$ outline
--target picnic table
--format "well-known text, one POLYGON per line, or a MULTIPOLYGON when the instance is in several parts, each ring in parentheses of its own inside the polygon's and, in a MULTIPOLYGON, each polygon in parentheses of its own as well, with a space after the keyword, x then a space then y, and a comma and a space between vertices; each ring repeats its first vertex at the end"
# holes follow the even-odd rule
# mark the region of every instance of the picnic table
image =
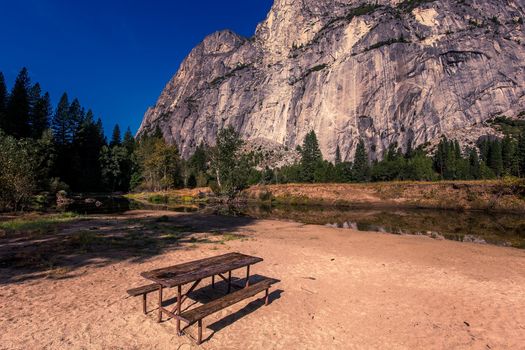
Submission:
POLYGON ((153 270, 141 273, 143 277, 155 283, 150 285, 128 290, 129 295, 143 295, 143 301, 144 313, 146 313, 146 294, 158 290, 158 315, 157 322, 161 322, 163 313, 175 319, 177 335, 182 335, 180 324, 181 320, 190 324, 198 322, 199 326, 199 333, 197 343, 200 344, 202 337, 202 318, 210 314, 260 292, 266 290, 266 300, 264 304, 268 304, 268 290, 270 286, 279 281, 269 278, 265 278, 251 287, 249 282, 250 274, 250 266, 263 261, 264 259, 239 253, 229 253, 153 270), (215 276, 222 278, 227 284, 227 295, 191 310, 181 313, 182 305, 189 295, 199 284, 203 279, 211 277, 212 287, 215 287, 215 276), (163 306, 163 288, 177 288, 177 301, 173 310, 169 310, 163 306), (232 284, 232 271, 246 267, 246 277, 243 287, 232 284), (232 285, 241 288, 241 290, 230 294, 232 285), (190 288, 183 293, 183 286, 191 283, 190 288))

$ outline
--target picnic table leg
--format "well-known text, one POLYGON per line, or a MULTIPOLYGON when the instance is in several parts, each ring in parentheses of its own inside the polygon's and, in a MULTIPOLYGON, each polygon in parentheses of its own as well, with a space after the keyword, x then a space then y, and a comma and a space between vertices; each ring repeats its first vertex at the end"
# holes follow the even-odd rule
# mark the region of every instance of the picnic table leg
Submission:
MULTIPOLYGON (((181 288, 180 284, 177 288, 177 315, 180 315, 181 313, 181 288)), ((177 335, 181 336, 182 334, 180 330, 180 319, 177 319, 176 322, 176 327, 177 335)))
POLYGON ((202 341, 202 320, 198 320, 198 334, 197 345, 200 345, 202 341))
POLYGON ((266 289, 265 294, 265 305, 268 305, 269 301, 269 289, 266 289))
POLYGON ((212 288, 215 288, 215 275, 212 275, 212 288))
POLYGON ((248 287, 249 285, 250 269, 250 265, 247 266, 246 280, 245 287, 248 287))
POLYGON ((161 285, 159 285, 159 289, 158 306, 158 317, 157 321, 159 324, 162 320, 162 298, 163 286, 161 285))
POLYGON ((147 296, 146 298, 147 293, 145 293, 141 296, 143 296, 143 313, 146 314, 147 314, 146 306, 147 300, 147 296))
POLYGON ((228 286, 227 293, 230 293, 231 289, 231 269, 228 273, 228 286))

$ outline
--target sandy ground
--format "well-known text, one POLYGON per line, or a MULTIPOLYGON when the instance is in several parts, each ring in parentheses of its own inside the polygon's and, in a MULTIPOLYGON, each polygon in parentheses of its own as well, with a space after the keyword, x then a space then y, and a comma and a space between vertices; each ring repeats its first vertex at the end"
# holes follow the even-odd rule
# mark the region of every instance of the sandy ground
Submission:
MULTIPOLYGON (((265 306, 257 297, 244 301, 205 319, 203 349, 525 349, 525 251, 509 248, 433 240, 427 237, 405 236, 359 232, 280 221, 261 221, 159 212, 149 212, 151 216, 168 215, 171 223, 197 224, 208 223, 227 227, 232 232, 242 234, 245 238, 221 243, 192 244, 182 249, 169 249, 146 259, 120 258, 83 260, 83 264, 71 268, 63 278, 40 277, 15 280, 11 268, 0 268, 0 349, 183 349, 198 348, 189 337, 197 334, 195 325, 187 329, 188 335, 177 337, 173 320, 156 323, 155 294, 148 296, 150 314, 142 315, 140 298, 128 298, 125 291, 144 282, 138 273, 151 269, 234 251, 263 257, 265 261, 252 267, 253 273, 278 278, 282 281, 273 288, 270 306, 265 306)), ((139 217, 145 214, 135 212, 127 215, 139 217)), ((197 299, 206 289, 195 294, 197 299)), ((75 230, 74 225, 63 231, 75 230)), ((237 276, 243 276, 244 271, 238 271, 237 276)), ((104 222, 111 226, 111 218, 104 222)))

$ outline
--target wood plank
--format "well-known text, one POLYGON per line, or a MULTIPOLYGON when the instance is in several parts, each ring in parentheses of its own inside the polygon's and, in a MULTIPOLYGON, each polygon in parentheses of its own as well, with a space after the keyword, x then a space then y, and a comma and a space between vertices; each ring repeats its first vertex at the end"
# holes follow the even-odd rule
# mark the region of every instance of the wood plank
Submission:
POLYGON ((151 284, 135 288, 127 290, 127 293, 131 296, 136 296, 145 294, 158 290, 159 286, 157 283, 153 283, 155 284, 151 284))
POLYGON ((181 320, 189 324, 193 324, 197 321, 202 319, 207 316, 243 300, 253 296, 269 288, 273 284, 279 282, 279 280, 271 278, 265 278, 265 279, 242 289, 229 294, 193 309, 187 311, 176 317, 181 320))
POLYGON ((194 261, 141 273, 143 277, 161 284, 166 287, 173 287, 222 273, 237 269, 263 261, 262 258, 236 253, 226 254, 194 261))

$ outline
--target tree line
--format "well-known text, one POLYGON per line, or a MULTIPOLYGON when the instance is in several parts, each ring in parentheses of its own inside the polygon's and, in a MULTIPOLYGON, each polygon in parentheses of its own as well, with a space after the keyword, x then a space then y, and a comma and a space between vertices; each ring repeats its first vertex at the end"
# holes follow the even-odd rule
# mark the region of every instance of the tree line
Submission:
POLYGON ((525 177, 525 122, 501 118, 495 119, 506 135, 503 139, 486 137, 476 145, 463 149, 456 140, 441 139, 432 155, 428 153, 426 144, 413 150, 410 146, 405 152, 395 143, 391 144, 381 161, 370 161, 365 141, 358 140, 353 162, 343 161, 337 146, 334 163, 324 159, 315 132, 309 132, 297 149, 301 159, 293 164, 274 169, 258 167, 262 156, 254 152, 245 152, 245 142, 233 128, 229 127, 219 130, 215 146, 200 144, 189 159, 182 159, 176 145, 168 145, 159 129, 136 140, 128 127, 122 137, 119 125, 115 125, 109 142, 104 134, 102 121, 90 109, 86 110, 76 98, 70 100, 66 92, 62 95, 56 107, 52 108, 49 93, 42 91, 40 84, 32 84, 27 69, 22 68, 9 92, 0 71, 0 210, 14 210, 33 204, 36 194, 41 193, 53 197, 58 191, 89 192, 128 191, 132 190, 159 191, 173 188, 210 186, 216 193, 232 197, 247 186, 261 184, 391 181, 396 180, 456 180, 489 179, 507 176, 525 177))
POLYGON ((133 165, 133 160, 136 144, 129 127, 121 139, 120 128, 116 125, 109 143, 105 137, 101 118, 96 119, 92 110, 84 108, 76 97, 71 101, 66 92, 62 95, 56 108, 52 107, 49 93, 43 92, 39 83, 32 84, 27 68, 23 68, 19 73, 11 90, 8 91, 3 74, 0 71, 0 210, 15 210, 31 204, 36 193, 54 194, 59 191, 91 192, 106 191, 129 191, 133 165))

